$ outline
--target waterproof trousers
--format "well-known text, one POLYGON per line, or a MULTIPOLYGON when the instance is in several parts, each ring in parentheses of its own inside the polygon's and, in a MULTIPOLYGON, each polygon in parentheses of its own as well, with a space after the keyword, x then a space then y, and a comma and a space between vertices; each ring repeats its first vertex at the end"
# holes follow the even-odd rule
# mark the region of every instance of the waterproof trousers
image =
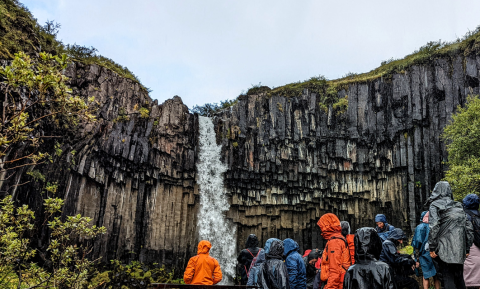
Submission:
POLYGON ((393 276, 393 281, 395 284, 397 289, 401 289, 405 288, 410 289, 419 289, 419 285, 418 285, 417 281, 412 278, 405 276, 400 276, 396 275, 398 276, 393 276))
POLYGON ((446 263, 439 258, 435 258, 438 264, 438 271, 442 277, 442 282, 443 288, 450 289, 464 289, 466 288, 463 276, 463 270, 464 264, 452 264, 446 263))

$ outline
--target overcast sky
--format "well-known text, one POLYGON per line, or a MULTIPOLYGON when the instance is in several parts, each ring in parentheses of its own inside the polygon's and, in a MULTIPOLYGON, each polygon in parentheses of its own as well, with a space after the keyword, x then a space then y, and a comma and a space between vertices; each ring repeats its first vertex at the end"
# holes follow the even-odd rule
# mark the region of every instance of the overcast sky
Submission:
POLYGON ((330 79, 339 78, 349 72, 367 72, 379 66, 381 61, 405 56, 430 41, 439 39, 451 41, 480 25, 480 0, 451 0, 353 1, 261 0, 134 0, 19 0, 27 6, 41 24, 50 19, 62 24, 59 39, 66 43, 93 46, 103 55, 127 67, 137 75, 145 86, 153 89, 151 97, 161 102, 178 94, 190 108, 194 105, 234 98, 253 84, 261 83, 271 87, 306 79, 321 74, 330 79))

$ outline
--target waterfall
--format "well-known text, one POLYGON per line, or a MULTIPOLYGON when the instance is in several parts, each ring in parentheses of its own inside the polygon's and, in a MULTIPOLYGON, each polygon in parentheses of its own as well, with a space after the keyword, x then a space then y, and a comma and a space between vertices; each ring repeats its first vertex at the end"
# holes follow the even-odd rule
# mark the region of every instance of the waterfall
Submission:
POLYGON ((199 160, 197 163, 197 183, 199 184, 200 196, 200 208, 197 226, 199 233, 200 240, 207 240, 211 242, 212 246, 210 251, 210 255, 218 260, 222 269, 223 277, 221 284, 233 284, 233 278, 235 274, 236 255, 236 227, 231 220, 226 219, 226 213, 230 207, 224 187, 224 180, 223 175, 227 168, 220 160, 221 146, 217 146, 214 126, 210 118, 199 116, 199 160))

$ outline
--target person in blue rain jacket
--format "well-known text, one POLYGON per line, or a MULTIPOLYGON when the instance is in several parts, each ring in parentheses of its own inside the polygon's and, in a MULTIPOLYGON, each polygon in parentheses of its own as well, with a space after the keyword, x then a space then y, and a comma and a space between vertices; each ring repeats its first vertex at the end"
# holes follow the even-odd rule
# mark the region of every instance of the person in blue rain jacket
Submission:
POLYGON ((389 235, 395 228, 395 227, 387 223, 386 215, 382 214, 377 214, 375 218, 376 226, 376 230, 379 236, 382 240, 383 241, 387 240, 389 235))
MULTIPOLYGON (((431 257, 428 248, 428 237, 430 230, 428 220, 426 217, 428 210, 421 213, 420 224, 416 228, 415 233, 413 237, 411 245, 415 251, 415 258, 420 265, 422 269, 423 275, 423 285, 424 289, 429 289, 429 278, 436 276, 436 271, 431 257)), ((435 277, 435 287, 438 289, 440 288, 440 281, 435 277)))
POLYGON ((397 248, 398 245, 403 243, 406 238, 406 236, 402 229, 396 228, 389 235, 387 240, 383 242, 382 246, 382 250, 380 256, 380 260, 388 264, 392 268, 393 276, 393 280, 397 288, 402 288, 419 289, 418 282, 414 279, 407 276, 414 274, 415 262, 410 256, 398 253, 397 248))
POLYGON ((306 289, 306 269, 305 264, 302 257, 299 253, 299 245, 293 239, 288 238, 283 241, 284 246, 284 250, 285 262, 287 268, 289 280, 290 289, 306 289))

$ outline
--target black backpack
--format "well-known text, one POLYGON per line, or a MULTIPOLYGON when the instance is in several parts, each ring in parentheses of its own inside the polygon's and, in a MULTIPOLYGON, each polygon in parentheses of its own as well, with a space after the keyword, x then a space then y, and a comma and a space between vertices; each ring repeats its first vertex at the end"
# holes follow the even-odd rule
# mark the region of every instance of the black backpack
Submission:
POLYGON ((477 215, 471 211, 466 209, 465 212, 471 217, 471 221, 474 229, 474 241, 473 241, 476 246, 480 248, 480 216, 477 215))

